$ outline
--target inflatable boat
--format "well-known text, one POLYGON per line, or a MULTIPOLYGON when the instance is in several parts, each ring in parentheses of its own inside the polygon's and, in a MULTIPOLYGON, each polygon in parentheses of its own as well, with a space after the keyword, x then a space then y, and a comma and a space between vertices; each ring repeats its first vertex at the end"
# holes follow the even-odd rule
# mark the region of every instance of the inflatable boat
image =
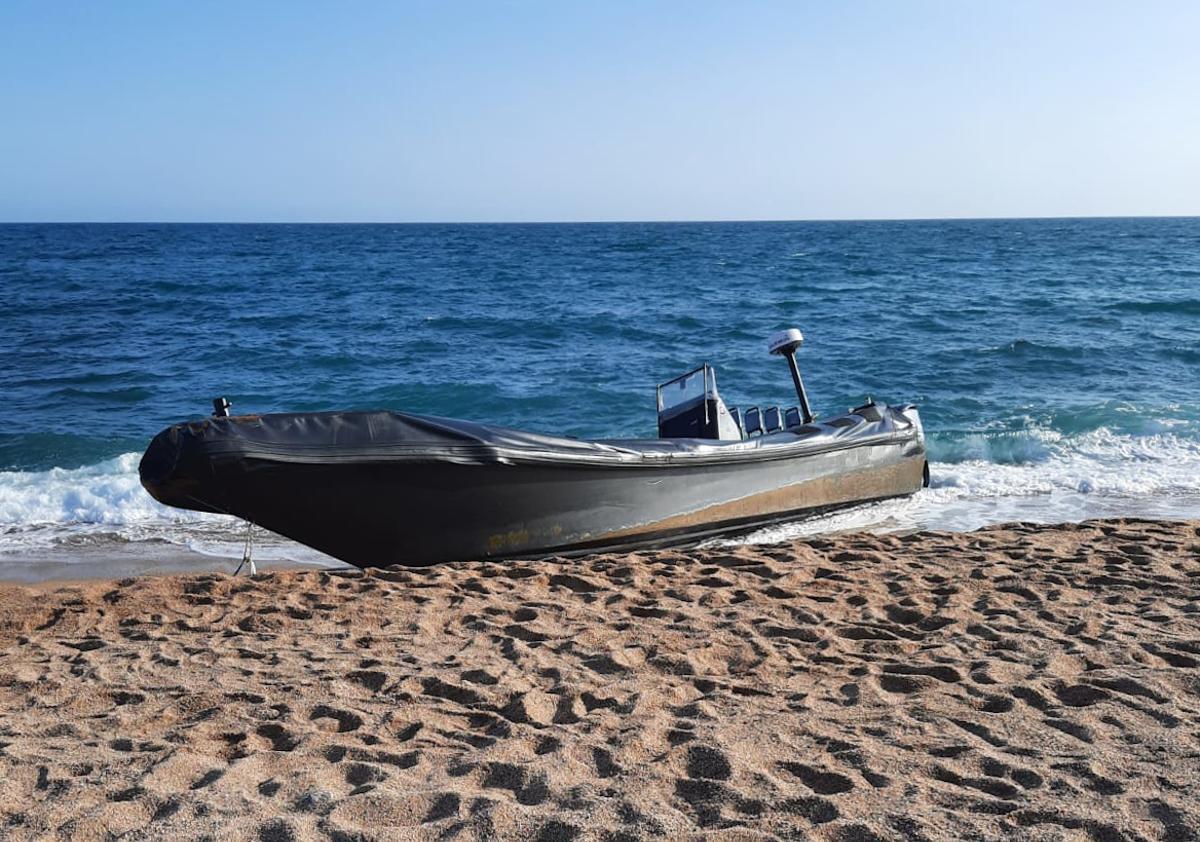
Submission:
POLYGON ((230 415, 225 399, 214 400, 214 417, 171 426, 154 437, 140 463, 141 482, 154 498, 170 506, 233 515, 357 566, 424 565, 457 560, 544 557, 622 549, 684 544, 871 501, 912 494, 928 481, 923 432, 916 407, 868 403, 821 421, 813 418, 795 359, 802 335, 793 329, 775 337, 769 350, 788 359, 797 393, 798 406, 729 408, 717 393, 715 371, 706 364, 657 387, 658 439, 578 440, 450 419, 390 411, 363 411, 230 415))

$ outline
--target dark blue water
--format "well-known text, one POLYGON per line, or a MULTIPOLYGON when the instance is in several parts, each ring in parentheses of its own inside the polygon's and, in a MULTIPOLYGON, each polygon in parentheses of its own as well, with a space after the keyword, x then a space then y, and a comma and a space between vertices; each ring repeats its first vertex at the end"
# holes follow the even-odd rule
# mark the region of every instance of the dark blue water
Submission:
POLYGON ((239 412, 382 406, 581 436, 653 435, 653 385, 703 360, 716 364, 720 389, 730 403, 794 402, 785 365, 765 353, 764 340, 776 329, 798 325, 808 339, 800 357, 815 408, 837 411, 871 396, 920 404, 929 434, 938 485, 919 506, 919 523, 960 525, 1008 514, 1070 517, 1098 512, 1200 513, 1200 219, 528 225, 0 225, 0 397, 0 528, 25 539, 35 526, 107 524, 146 536, 174 517, 154 508, 132 479, 136 452, 166 423, 207 414, 211 397, 226 394, 239 412))

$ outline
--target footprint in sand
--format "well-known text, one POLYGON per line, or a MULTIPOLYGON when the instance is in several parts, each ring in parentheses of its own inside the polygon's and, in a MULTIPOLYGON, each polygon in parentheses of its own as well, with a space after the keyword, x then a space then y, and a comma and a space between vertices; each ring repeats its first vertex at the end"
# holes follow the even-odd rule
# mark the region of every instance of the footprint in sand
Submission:
POLYGON ((265 723, 256 728, 256 733, 271 742, 271 749, 275 751, 288 752, 293 751, 301 741, 282 726, 276 723, 265 723))

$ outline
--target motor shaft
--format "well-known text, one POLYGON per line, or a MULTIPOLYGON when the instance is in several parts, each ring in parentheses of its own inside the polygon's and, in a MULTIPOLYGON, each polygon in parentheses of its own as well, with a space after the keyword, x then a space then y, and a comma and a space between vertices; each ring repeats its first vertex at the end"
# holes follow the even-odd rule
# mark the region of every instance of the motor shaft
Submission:
POLYGON ((795 357, 795 350, 790 350, 786 352, 786 357, 797 394, 803 421, 806 425, 813 421, 813 416, 811 412, 806 392, 795 357))

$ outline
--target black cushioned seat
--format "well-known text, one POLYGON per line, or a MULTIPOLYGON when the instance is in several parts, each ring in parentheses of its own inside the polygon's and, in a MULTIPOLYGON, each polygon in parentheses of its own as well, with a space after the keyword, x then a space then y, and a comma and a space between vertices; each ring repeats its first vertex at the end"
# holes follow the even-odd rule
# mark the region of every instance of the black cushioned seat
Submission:
POLYGON ((744 431, 746 436, 763 434, 762 414, 759 407, 754 406, 747 408, 744 417, 744 431))

